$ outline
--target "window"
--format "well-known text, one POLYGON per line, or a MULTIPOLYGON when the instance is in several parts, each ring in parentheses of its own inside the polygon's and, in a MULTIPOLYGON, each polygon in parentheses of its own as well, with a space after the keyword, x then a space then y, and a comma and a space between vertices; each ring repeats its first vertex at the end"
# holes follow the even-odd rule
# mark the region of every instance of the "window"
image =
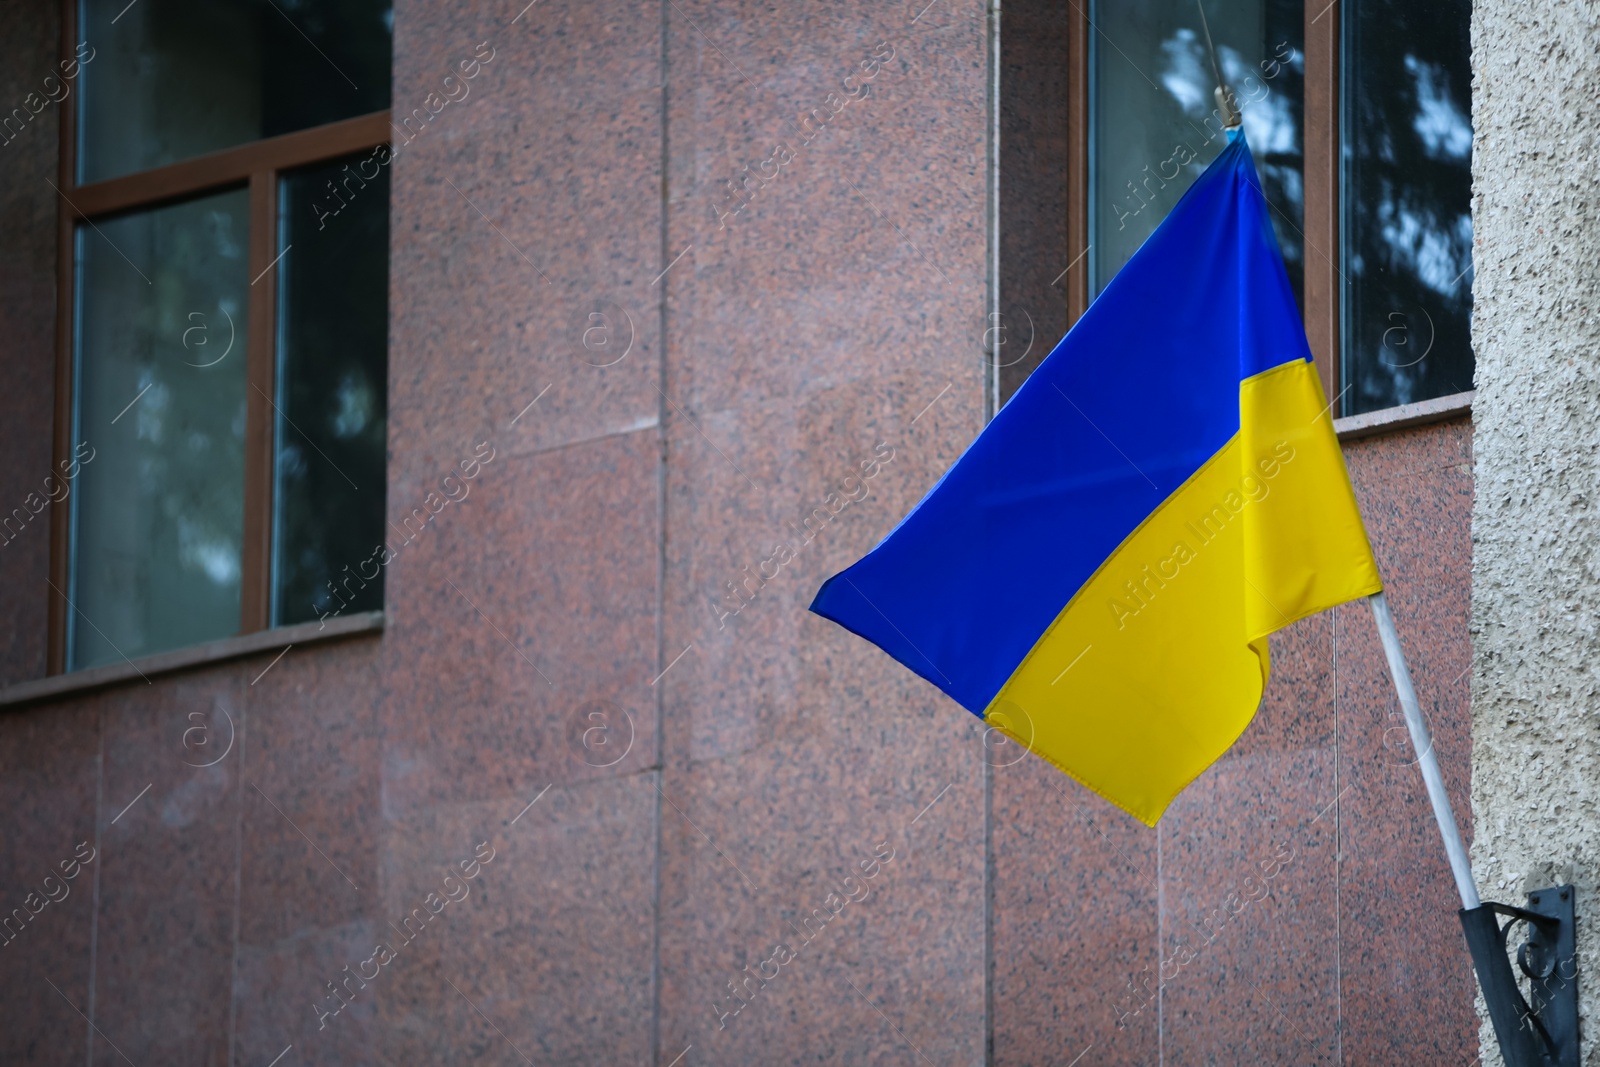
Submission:
POLYGON ((387 372, 388 116, 392 19, 389 0, 245 0, 220 5, 197 0, 83 0, 67 7, 77 104, 65 117, 60 178, 62 273, 56 453, 71 489, 52 544, 51 671, 77 670, 338 612, 381 607, 381 574, 350 598, 337 583, 383 539, 387 372))
MULTIPOLYGON (((1090 288, 1097 295, 1172 208, 1192 181, 1226 147, 1227 139, 1214 96, 1216 82, 1206 35, 1193 0, 1157 3, 1097 3, 1094 19, 1101 32, 1090 38, 1091 173, 1090 288)), ((1222 73, 1237 100, 1294 290, 1303 298, 1303 16, 1300 3, 1287 0, 1248 0, 1213 5, 1207 19, 1222 73)))
POLYGON ((1469 0, 1346 0, 1341 45, 1341 261, 1344 412, 1353 414, 1472 389, 1473 362, 1470 341, 1472 266, 1469 0))
MULTIPOLYGON (((1096 0, 1062 5, 1043 0, 1018 0, 1008 8, 1002 46, 1001 287, 1008 325, 1055 324, 1073 320, 1128 259, 1225 143, 1207 30, 1222 74, 1237 100, 1296 296, 1335 415, 1350 415, 1463 392, 1472 388, 1469 0, 1241 0, 1229 3, 1189 0, 1096 0), (1046 96, 1035 87, 1064 83, 1065 89, 1046 96)), ((1013 392, 1042 353, 1034 345, 1028 358, 999 368, 1003 393, 1013 392)))

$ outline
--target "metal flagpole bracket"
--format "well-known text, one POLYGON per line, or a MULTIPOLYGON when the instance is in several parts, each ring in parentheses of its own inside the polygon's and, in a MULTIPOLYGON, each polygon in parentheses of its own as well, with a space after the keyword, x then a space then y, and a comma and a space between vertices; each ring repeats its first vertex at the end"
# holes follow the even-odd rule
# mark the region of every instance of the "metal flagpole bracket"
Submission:
POLYGON ((1537 890, 1529 894, 1526 909, 1491 901, 1458 912, 1502 1053, 1507 1067, 1579 1067, 1577 976, 1574 886, 1567 885, 1537 890), (1519 922, 1527 924, 1527 938, 1517 949, 1518 968, 1529 978, 1531 1002, 1524 997, 1507 955, 1508 937, 1519 922), (1511 919, 1502 926, 1497 915, 1511 919))

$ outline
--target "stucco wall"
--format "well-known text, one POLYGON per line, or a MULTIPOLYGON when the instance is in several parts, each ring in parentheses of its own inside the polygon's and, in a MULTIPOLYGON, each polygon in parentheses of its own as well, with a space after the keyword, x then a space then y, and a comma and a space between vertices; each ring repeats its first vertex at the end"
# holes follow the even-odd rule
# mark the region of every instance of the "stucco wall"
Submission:
MULTIPOLYGON (((1600 646, 1595 595, 1600 549, 1593 526, 1600 483, 1600 325, 1595 306, 1600 277, 1600 115, 1600 16, 1594 4, 1479 0, 1473 16, 1475 299, 1473 338, 1477 359, 1473 589, 1473 861, 1483 896, 1517 902, 1527 889, 1571 881, 1578 889, 1580 967, 1585 1064, 1600 1064, 1600 1037, 1593 1028, 1600 988, 1591 976, 1600 952, 1600 928, 1589 918, 1600 887, 1600 723, 1595 662, 1600 646)), ((1487 1022, 1480 1031, 1487 1065, 1501 1062, 1487 1022)))

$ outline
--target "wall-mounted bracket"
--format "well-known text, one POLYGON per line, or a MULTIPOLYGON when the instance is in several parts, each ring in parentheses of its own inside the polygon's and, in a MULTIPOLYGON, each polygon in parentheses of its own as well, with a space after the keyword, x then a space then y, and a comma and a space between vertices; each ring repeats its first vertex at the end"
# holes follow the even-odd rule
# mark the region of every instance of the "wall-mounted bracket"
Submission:
POLYGON ((1575 889, 1567 885, 1532 891, 1524 908, 1489 901, 1459 913, 1479 981, 1507 1067, 1579 1067, 1575 889), (1531 1001, 1523 996, 1507 955, 1507 939, 1518 923, 1526 923, 1527 938, 1517 949, 1518 966, 1530 980, 1531 1001), (1497 916, 1511 919, 1502 927, 1497 916))

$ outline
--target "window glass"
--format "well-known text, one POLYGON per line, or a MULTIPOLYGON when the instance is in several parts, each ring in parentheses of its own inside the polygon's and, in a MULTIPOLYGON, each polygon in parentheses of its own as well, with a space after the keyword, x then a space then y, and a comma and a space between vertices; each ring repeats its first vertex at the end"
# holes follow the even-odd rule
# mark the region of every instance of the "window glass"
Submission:
POLYGON ((67 669, 91 667, 232 634, 239 630, 246 392, 248 194, 239 190, 78 226, 76 237, 78 278, 75 435, 81 463, 72 497, 73 539, 67 669))
MULTIPOLYGON (((1119 0, 1093 4, 1090 55, 1090 293, 1098 294, 1227 143, 1213 92, 1216 80, 1195 0, 1119 0)), ((1255 158, 1296 298, 1303 293, 1303 5, 1282 0, 1253 0, 1224 4, 1211 1, 1205 11, 1222 71, 1241 108, 1245 133, 1255 158)))
POLYGON ((80 37, 94 47, 81 69, 79 181, 91 182, 143 170, 251 141, 376 111, 390 106, 391 0, 137 0, 82 0, 80 37))
POLYGON ((1472 268, 1469 0, 1349 0, 1343 5, 1342 166, 1343 413, 1353 414, 1469 390, 1472 386, 1470 327, 1472 268))
POLYGON ((274 624, 286 624, 382 606, 386 433, 387 358, 388 148, 382 148, 286 175, 280 185, 280 250, 287 249, 279 263, 279 370, 275 504, 274 624))

